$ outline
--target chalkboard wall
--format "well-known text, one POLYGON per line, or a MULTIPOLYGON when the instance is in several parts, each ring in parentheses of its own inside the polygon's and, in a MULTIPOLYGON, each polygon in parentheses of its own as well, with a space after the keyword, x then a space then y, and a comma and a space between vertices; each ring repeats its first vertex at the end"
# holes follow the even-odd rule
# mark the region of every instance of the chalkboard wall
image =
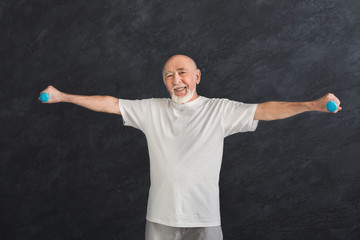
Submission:
POLYGON ((177 53, 189 55, 195 60, 202 72, 202 78, 198 90, 199 95, 251 103, 270 101, 307 101, 316 99, 331 91, 340 99, 343 110, 336 114, 309 112, 282 120, 266 122, 261 120, 254 133, 236 134, 226 138, 220 181, 221 214, 224 239, 360 239, 360 111, 357 105, 360 101, 360 0, 300 0, 296 1, 252 0, 244 1, 236 0, 128 1, 106 0, 97 1, 43 0, 5 0, 0 3, 1 152, 0 157, 0 239, 144 239, 146 207, 149 187, 149 158, 145 136, 138 129, 123 126, 121 116, 95 112, 68 103, 42 104, 38 101, 39 93, 50 84, 67 93, 90 95, 109 95, 126 99, 139 99, 169 96, 162 82, 162 67, 168 57, 177 53))

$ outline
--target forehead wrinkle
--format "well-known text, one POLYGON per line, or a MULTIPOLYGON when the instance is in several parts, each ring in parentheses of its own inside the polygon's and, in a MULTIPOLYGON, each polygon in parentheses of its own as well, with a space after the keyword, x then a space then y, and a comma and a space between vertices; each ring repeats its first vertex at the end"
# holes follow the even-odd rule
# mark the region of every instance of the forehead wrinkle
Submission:
POLYGON ((163 75, 164 75, 169 71, 165 72, 165 68, 166 66, 169 62, 174 60, 175 59, 180 58, 185 59, 185 64, 187 64, 192 65, 190 66, 194 68, 195 71, 197 68, 197 66, 194 60, 191 58, 185 55, 175 55, 171 57, 166 61, 165 65, 164 63, 163 71, 163 75))
MULTIPOLYGON (((183 70, 188 71, 188 69, 183 67, 179 67, 181 68, 176 69, 176 71, 182 71, 183 70)), ((173 73, 173 71, 169 70, 170 71, 166 71, 164 74, 166 75, 170 73, 173 73)))

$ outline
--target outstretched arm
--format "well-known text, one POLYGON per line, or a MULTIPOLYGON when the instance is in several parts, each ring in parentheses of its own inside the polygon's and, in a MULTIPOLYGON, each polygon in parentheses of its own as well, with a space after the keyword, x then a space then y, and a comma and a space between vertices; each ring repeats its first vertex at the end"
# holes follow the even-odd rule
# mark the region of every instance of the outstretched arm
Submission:
POLYGON ((263 120, 267 121, 276 120, 287 118, 304 112, 311 111, 318 111, 330 113, 327 111, 326 104, 330 101, 335 101, 338 107, 334 114, 341 110, 340 103, 339 99, 334 95, 329 93, 321 98, 313 101, 305 102, 278 102, 272 101, 259 104, 257 108, 254 116, 254 120, 263 120))
POLYGON ((95 111, 100 112, 111 113, 121 115, 121 113, 118 104, 118 98, 110 96, 98 96, 100 95, 92 96, 76 95, 64 93, 58 90, 54 86, 49 86, 39 94, 46 93, 50 94, 50 99, 46 103, 54 103, 63 102, 72 103, 86 108, 95 111))

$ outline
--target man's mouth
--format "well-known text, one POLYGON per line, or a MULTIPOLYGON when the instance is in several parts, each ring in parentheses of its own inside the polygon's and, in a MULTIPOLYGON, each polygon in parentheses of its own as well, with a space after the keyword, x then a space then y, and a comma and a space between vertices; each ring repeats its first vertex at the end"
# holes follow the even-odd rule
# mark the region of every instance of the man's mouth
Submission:
POLYGON ((179 87, 181 88, 176 88, 174 89, 175 91, 180 92, 186 88, 187 87, 179 87))

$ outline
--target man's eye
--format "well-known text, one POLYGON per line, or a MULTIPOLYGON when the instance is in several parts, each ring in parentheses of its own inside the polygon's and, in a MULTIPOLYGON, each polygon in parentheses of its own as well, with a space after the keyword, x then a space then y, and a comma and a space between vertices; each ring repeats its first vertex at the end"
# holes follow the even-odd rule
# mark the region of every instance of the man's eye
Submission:
POLYGON ((168 75, 167 78, 174 76, 172 75, 168 75))
POLYGON ((180 74, 187 73, 183 71, 184 72, 180 72, 180 74))

